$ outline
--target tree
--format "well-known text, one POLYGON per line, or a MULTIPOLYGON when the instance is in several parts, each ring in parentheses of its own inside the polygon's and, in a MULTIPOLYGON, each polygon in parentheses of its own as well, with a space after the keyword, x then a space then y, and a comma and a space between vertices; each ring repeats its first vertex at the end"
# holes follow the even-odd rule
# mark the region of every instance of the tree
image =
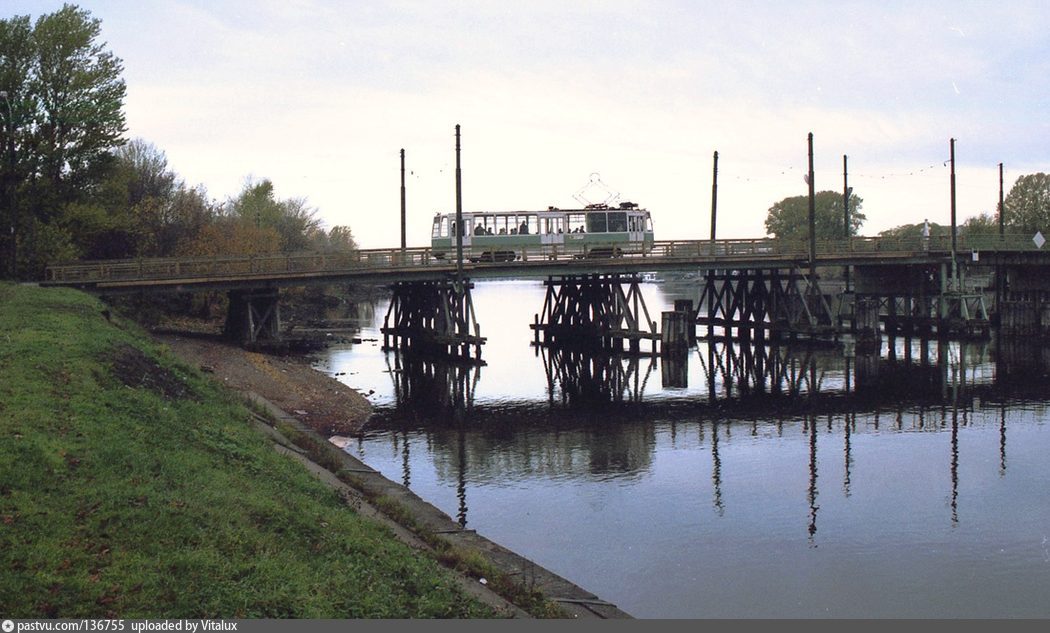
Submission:
POLYGON ((1050 176, 1042 172, 1019 177, 1004 200, 1004 222, 1012 231, 1030 234, 1041 231, 1045 234, 1050 234, 1050 176))
POLYGON ((312 242, 312 247, 316 250, 336 252, 351 252, 357 249, 357 245, 351 231, 350 227, 340 225, 333 227, 326 233, 323 231, 317 231, 314 235, 312 242))
POLYGON ((57 12, 42 16, 37 20, 33 33, 35 60, 32 90, 39 103, 36 119, 40 176, 53 187, 61 200, 66 201, 78 195, 77 188, 87 186, 111 161, 110 149, 120 145, 126 128, 123 105, 126 89, 121 74, 123 70, 122 61, 98 43, 101 21, 90 17, 90 13, 67 3, 57 12))
POLYGON ((6 270, 8 276, 14 278, 16 273, 17 233, 20 222, 19 203, 19 189, 23 187, 29 172, 28 153, 24 150, 28 143, 30 113, 35 110, 29 83, 33 55, 32 27, 28 16, 17 16, 9 19, 0 20, 0 119, 2 123, 2 155, 0 159, 0 193, 3 197, 0 203, 3 212, 0 216, 0 227, 6 238, 0 270, 6 270))
POLYGON ((241 193, 229 203, 229 215, 258 228, 270 228, 280 236, 280 250, 288 252, 310 248, 312 234, 320 230, 320 220, 316 218, 316 210, 307 206, 305 198, 296 198, 285 200, 276 200, 272 182, 267 179, 258 182, 247 180, 241 193))
POLYGON ((958 235, 964 237, 970 238, 993 237, 998 237, 999 233, 998 222, 997 218, 988 213, 982 213, 977 216, 969 217, 958 229, 958 235))
MULTIPOLYGON (((769 209, 765 223, 767 233, 779 239, 794 241, 804 241, 809 239, 809 200, 807 195, 786 198, 776 203, 769 209)), ((815 231, 817 239, 844 239, 844 226, 842 194, 832 191, 822 191, 815 195, 815 231)), ((866 219, 861 211, 862 199, 855 195, 851 195, 849 205, 849 214, 850 218, 849 235, 857 235, 860 227, 866 219)))
MULTIPOLYGON (((5 160, 0 161, 0 180, 4 188, 4 217, 12 235, 7 248, 12 260, 25 236, 65 236, 60 240, 30 244, 21 253, 18 266, 38 273, 48 261, 61 253, 50 253, 48 244, 58 244, 68 236, 76 243, 80 237, 60 225, 71 203, 87 204, 116 164, 111 150, 121 144, 125 126, 123 103, 125 92, 122 62, 99 43, 100 21, 78 7, 66 4, 57 12, 40 16, 31 27, 29 15, 0 20, 0 113, 3 120, 5 160), (39 227, 53 224, 55 229, 44 231, 39 227)), ((8 274, 15 277, 17 272, 8 266, 8 274)))

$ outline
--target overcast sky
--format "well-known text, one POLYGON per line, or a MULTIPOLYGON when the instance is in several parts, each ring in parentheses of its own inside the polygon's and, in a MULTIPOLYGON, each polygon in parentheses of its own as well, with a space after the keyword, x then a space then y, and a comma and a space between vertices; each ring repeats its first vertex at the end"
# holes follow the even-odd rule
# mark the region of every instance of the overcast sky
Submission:
MULTIPOLYGON (((165 152, 174 171, 220 200, 237 194, 248 177, 272 179, 279 197, 305 197, 327 226, 349 225, 364 248, 399 244, 399 149, 407 150, 408 245, 427 246, 433 213, 454 210, 454 125, 461 124, 464 210, 506 210, 577 206, 574 196, 595 176, 621 201, 635 201, 652 211, 658 240, 708 237, 713 151, 719 151, 718 237, 761 237, 768 208, 783 197, 806 194, 807 133, 815 134, 816 190, 842 190, 842 156, 849 155, 850 184, 864 202, 866 236, 908 222, 949 223, 949 138, 956 138, 959 220, 996 208, 999 162, 1005 163, 1007 192, 1018 176, 1050 169, 1050 5, 1044 2, 808 2, 649 1, 407 2, 312 0, 87 0, 77 3, 102 21, 103 38, 126 67, 128 137, 145 139, 165 152)), ((61 1, 7 1, 4 13, 37 16, 61 7, 61 1)))

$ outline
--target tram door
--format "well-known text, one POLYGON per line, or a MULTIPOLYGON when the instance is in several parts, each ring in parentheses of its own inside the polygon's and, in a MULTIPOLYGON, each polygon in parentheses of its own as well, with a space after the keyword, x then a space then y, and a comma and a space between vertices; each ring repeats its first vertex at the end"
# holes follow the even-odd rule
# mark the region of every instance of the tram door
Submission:
POLYGON ((539 218, 539 230, 541 238, 541 244, 545 247, 552 247, 558 245, 564 244, 564 231, 565 229, 563 216, 541 216, 539 218))
MULTIPOLYGON (((469 253, 469 248, 471 244, 471 238, 474 231, 473 226, 473 216, 470 214, 463 214, 463 226, 459 229, 462 233, 462 242, 465 253, 469 253)), ((455 231, 451 232, 452 246, 455 247, 456 243, 456 236, 455 231)))
POLYGON ((644 242, 645 219, 643 214, 628 214, 628 237, 630 245, 641 247, 644 242))

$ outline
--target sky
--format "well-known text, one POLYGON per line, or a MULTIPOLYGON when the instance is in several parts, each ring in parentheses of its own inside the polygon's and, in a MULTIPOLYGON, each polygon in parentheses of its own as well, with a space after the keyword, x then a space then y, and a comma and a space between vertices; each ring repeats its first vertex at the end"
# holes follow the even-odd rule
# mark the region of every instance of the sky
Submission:
MULTIPOLYGON (((348 225, 363 248, 396 247, 400 242, 400 150, 405 149, 408 246, 427 246, 434 213, 455 211, 455 126, 460 124, 464 211, 570 208, 586 202, 632 201, 651 211, 657 239, 701 239, 709 237, 713 156, 718 151, 718 238, 763 238, 768 208, 781 199, 806 194, 807 135, 813 133, 816 190, 843 190, 843 155, 847 155, 849 184, 863 201, 863 236, 906 223, 950 223, 950 139, 956 139, 957 220, 995 211, 999 192, 998 164, 1004 163, 1006 192, 1020 175, 1050 170, 1050 3, 1007 0, 900 2, 598 0, 594 1, 172 0, 86 0, 76 3, 102 21, 102 41, 125 64, 127 137, 149 141, 166 154, 171 168, 190 185, 201 185, 217 201, 236 196, 247 180, 271 179, 279 198, 305 198, 325 226, 348 225)), ((37 16, 61 8, 62 1, 7 0, 0 14, 37 16)))

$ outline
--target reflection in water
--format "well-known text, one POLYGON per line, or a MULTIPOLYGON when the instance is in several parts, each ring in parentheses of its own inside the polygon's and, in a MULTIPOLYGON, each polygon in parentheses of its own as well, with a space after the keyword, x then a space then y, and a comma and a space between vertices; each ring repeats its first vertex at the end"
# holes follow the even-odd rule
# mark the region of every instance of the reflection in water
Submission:
POLYGON ((952 524, 958 524, 958 488, 959 484, 958 471, 959 460, 958 443, 959 428, 957 407, 953 406, 952 410, 951 445, 951 474, 952 490, 951 494, 952 524))
MULTIPOLYGON (((705 418, 711 421, 710 447, 713 506, 720 516, 726 511, 721 442, 730 438, 731 421, 748 421, 753 439, 762 437, 762 422, 772 424, 781 438, 786 424, 798 419, 807 436, 809 453, 808 535, 815 546, 818 510, 818 418, 827 417, 826 433, 831 434, 840 420, 843 434, 843 495, 849 499, 854 481, 853 454, 858 412, 873 412, 866 426, 877 433, 882 414, 893 414, 895 431, 906 432, 905 419, 911 419, 915 430, 936 430, 951 421, 949 476, 952 522, 958 522, 960 408, 973 407, 977 398, 1003 398, 1009 388, 994 381, 994 373, 970 371, 964 345, 918 342, 906 339, 888 348, 886 354, 843 358, 825 350, 770 346, 752 349, 725 342, 713 344, 697 356, 705 373, 706 396, 646 399, 646 387, 657 358, 540 348, 547 384, 547 402, 478 402, 475 395, 481 378, 481 366, 453 361, 393 354, 395 367, 390 370, 395 406, 376 415, 369 432, 375 434, 389 428, 401 446, 401 482, 411 485, 410 443, 422 433, 440 478, 455 482, 460 525, 467 525, 467 488, 472 480, 513 480, 542 473, 559 478, 587 475, 636 477, 646 472, 655 458, 655 420, 666 420, 674 447, 680 424, 697 423, 701 443, 705 418), (929 425, 930 417, 942 418, 941 424, 929 425), (604 406, 630 404, 630 408, 604 406)), ((1000 473, 1006 473, 1006 414, 1001 406, 999 437, 1000 473)), ((976 354, 983 364, 987 356, 976 354)))
POLYGON ((809 504, 810 514, 810 520, 808 528, 808 532, 811 546, 816 547, 814 539, 817 530, 816 523, 817 511, 819 507, 816 503, 818 494, 817 485, 817 439, 816 418, 807 418, 809 430, 809 450, 810 454, 809 469, 809 485, 807 493, 807 499, 809 504))
POLYGON ((457 517, 458 522, 461 528, 465 527, 467 523, 466 486, 467 479, 466 475, 467 465, 466 451, 467 451, 465 431, 461 426, 459 431, 457 449, 458 456, 457 469, 457 498, 459 502, 457 517))
POLYGON ((409 486, 460 522, 531 558, 641 617, 844 616, 1049 615, 1043 545, 1031 542, 1032 534, 1041 539, 1050 520, 1050 500, 1036 482, 1050 475, 1044 465, 1050 355, 1028 345, 951 343, 904 338, 888 339, 877 353, 845 357, 842 350, 702 343, 673 368, 665 360, 513 348, 492 337, 484 368, 452 367, 438 362, 376 356, 392 370, 376 391, 390 390, 356 447, 368 463, 409 486))
POLYGON ((850 497, 850 479, 853 462, 851 446, 851 438, 856 422, 856 413, 847 413, 844 417, 844 452, 845 458, 844 469, 843 490, 846 497, 850 497))
POLYGON ((456 359, 437 359, 404 352, 393 352, 387 358, 388 372, 392 379, 397 406, 402 409, 428 414, 451 411, 461 415, 473 408, 476 387, 480 379, 481 367, 478 363, 456 359), (389 362, 392 355, 395 367, 390 367, 389 362))
MULTIPOLYGON (((712 421, 712 438, 711 443, 712 465, 712 486, 714 493, 714 505, 717 511, 720 516, 724 515, 725 507, 722 499, 721 480, 721 462, 718 444, 718 425, 717 421, 712 421)), ((700 429, 704 428, 701 422, 700 429)))
POLYGON ((537 350, 543 357, 550 403, 581 405, 615 402, 641 402, 650 376, 656 365, 656 358, 649 356, 641 358, 637 355, 625 355, 560 348, 541 347, 537 350))
POLYGON ((999 472, 1001 477, 1005 476, 1006 470, 1006 408, 1004 403, 1000 407, 1000 470, 999 472))

